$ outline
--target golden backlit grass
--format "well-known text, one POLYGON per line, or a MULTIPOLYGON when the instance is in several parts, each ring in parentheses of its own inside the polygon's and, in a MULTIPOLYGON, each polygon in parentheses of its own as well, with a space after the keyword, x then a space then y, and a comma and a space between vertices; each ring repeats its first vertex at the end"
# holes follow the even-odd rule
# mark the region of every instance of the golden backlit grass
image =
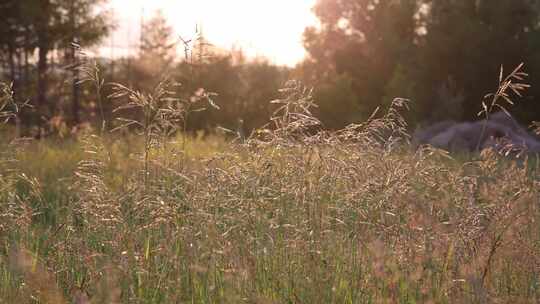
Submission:
POLYGON ((58 303, 59 296, 67 303, 76 297, 80 303, 239 303, 412 303, 423 302, 446 303, 535 302, 540 298, 539 280, 540 255, 539 168, 528 163, 503 160, 489 150, 470 162, 453 161, 437 151, 387 152, 354 143, 347 145, 260 146, 232 145, 210 157, 194 158, 180 166, 182 155, 156 155, 150 168, 149 186, 145 187, 140 171, 143 167, 137 156, 120 152, 123 140, 105 146, 102 137, 87 137, 59 150, 41 143, 33 143, 20 149, 21 161, 4 164, 3 173, 0 278, 0 299, 7 303, 58 303))
POLYGON ((152 120, 162 111, 161 100, 149 98, 141 101, 143 118, 139 134, 122 137, 95 132, 82 133, 67 141, 18 141, 2 144, 0 167, 0 303, 492 303, 537 303, 540 299, 540 170, 536 156, 523 154, 519 160, 507 159, 490 149, 457 161, 441 150, 425 147, 413 152, 407 144, 406 126, 398 111, 407 105, 405 100, 396 99, 387 114, 337 132, 324 132, 309 110, 313 104, 309 90, 292 81, 282 92, 285 97, 273 102, 278 106, 269 127, 233 141, 215 135, 208 138, 177 137, 165 120, 152 120))

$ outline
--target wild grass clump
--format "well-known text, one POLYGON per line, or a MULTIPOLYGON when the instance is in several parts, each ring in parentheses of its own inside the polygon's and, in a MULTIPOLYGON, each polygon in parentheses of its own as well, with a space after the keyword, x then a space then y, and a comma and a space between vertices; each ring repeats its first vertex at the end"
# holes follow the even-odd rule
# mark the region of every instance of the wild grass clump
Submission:
POLYGON ((0 175, 2 179, 0 237, 0 302, 13 303, 488 303, 498 302, 533 303, 540 300, 540 168, 525 157, 521 162, 509 161, 491 149, 465 161, 453 159, 448 153, 428 147, 409 152, 406 124, 400 113, 408 107, 405 99, 395 99, 387 113, 337 132, 325 132, 310 111, 314 104, 309 90, 296 81, 285 86, 282 98, 274 102, 278 107, 267 129, 258 130, 243 140, 224 145, 223 138, 205 142, 220 148, 212 154, 198 151, 202 141, 186 141, 178 128, 196 103, 210 96, 195 92, 193 99, 181 99, 164 84, 148 95, 117 84, 112 97, 126 98, 123 107, 135 110, 122 126, 140 132, 140 138, 87 134, 79 136, 74 145, 47 158, 47 163, 62 159, 66 164, 47 168, 46 172, 31 172, 36 143, 21 147, 18 153, 3 154, 0 175), (46 176, 63 176, 54 182, 46 176))

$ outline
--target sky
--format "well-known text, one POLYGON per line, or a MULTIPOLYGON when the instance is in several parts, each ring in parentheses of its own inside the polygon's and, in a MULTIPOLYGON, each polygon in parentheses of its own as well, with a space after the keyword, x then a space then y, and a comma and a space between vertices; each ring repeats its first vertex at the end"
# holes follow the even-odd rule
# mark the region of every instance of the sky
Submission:
POLYGON ((110 47, 104 47, 100 50, 110 56, 121 56, 126 54, 129 45, 135 46, 139 38, 141 20, 148 20, 158 9, 162 11, 177 34, 185 38, 193 37, 197 26, 202 26, 204 34, 209 42, 219 47, 228 49, 241 47, 249 57, 264 56, 276 64, 293 66, 304 58, 305 52, 302 43, 302 34, 306 26, 317 24, 317 20, 311 10, 317 0, 110 0, 110 7, 118 26, 117 30, 104 44, 110 47), (116 46, 114 50, 109 49, 112 45, 116 46))

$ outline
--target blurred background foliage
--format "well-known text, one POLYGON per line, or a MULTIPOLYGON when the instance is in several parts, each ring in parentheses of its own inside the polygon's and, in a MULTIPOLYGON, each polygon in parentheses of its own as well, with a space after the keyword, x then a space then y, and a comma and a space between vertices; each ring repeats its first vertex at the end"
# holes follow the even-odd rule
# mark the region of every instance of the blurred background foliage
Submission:
MULTIPOLYGON (((298 79, 314 89, 317 115, 327 129, 336 129, 367 118, 378 107, 386 108, 394 97, 408 98, 413 102, 407 117, 411 127, 447 119, 472 120, 480 110, 483 96, 497 87, 497 76, 501 65, 510 69, 524 61, 531 88, 511 111, 523 123, 528 124, 540 116, 540 104, 535 100, 540 91, 540 0, 319 0, 313 9, 320 22, 319 26, 306 28, 303 38, 308 57, 294 67, 278 66, 263 58, 249 59, 241 49, 223 50, 215 48, 200 29, 190 42, 177 37, 163 15, 159 13, 145 23, 138 51, 125 58, 94 58, 105 83, 118 82, 148 93, 165 77, 182 85, 177 92, 185 97, 193 96, 202 89, 219 94, 215 99, 221 110, 209 109, 204 113, 194 113, 188 120, 187 130, 209 134, 219 126, 232 130, 247 132, 266 124, 272 111, 268 102, 279 97, 279 88, 290 78, 298 79)), ((5 0, 0 3, 0 80, 12 84, 15 98, 20 101, 29 100, 33 107, 25 110, 18 124, 20 133, 37 137, 52 134, 67 134, 84 126, 96 126, 100 124, 99 108, 95 90, 90 84, 80 85, 80 73, 74 68, 85 59, 70 45, 74 42, 86 49, 99 46, 114 27, 114 17, 99 8, 108 1, 70 0, 5 0)), ((114 103, 106 98, 110 93, 110 86, 105 84, 99 95, 105 100, 103 108, 112 128, 114 103)))

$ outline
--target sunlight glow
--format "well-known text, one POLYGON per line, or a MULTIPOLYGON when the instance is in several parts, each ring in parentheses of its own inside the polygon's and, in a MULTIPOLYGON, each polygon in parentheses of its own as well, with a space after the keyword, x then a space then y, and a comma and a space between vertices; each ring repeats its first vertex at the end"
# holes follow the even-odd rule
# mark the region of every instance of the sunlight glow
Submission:
POLYGON ((207 39, 213 44, 222 48, 241 47, 249 57, 263 56, 278 64, 293 65, 301 60, 305 55, 305 51, 302 45, 302 34, 306 26, 316 24, 316 19, 311 10, 316 0, 167 0, 110 0, 119 27, 113 38, 117 46, 128 42, 133 43, 138 39, 141 19, 151 18, 157 9, 161 9, 179 36, 190 37, 194 34, 196 25, 201 25, 207 39))

